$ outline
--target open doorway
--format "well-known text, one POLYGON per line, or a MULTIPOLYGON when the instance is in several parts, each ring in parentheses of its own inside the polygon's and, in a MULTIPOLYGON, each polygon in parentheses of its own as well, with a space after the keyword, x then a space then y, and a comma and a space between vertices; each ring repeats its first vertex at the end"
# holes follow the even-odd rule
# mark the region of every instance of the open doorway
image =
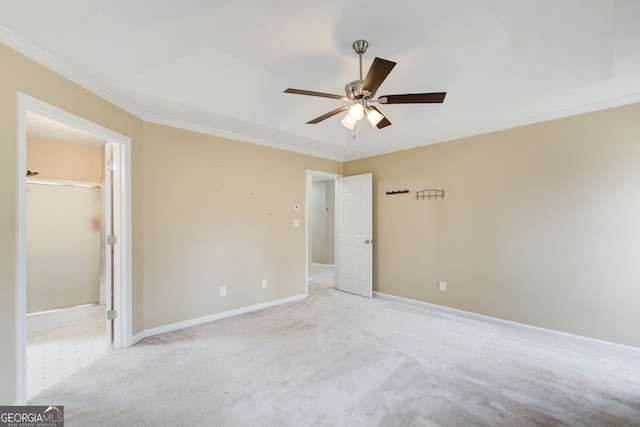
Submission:
POLYGON ((18 169, 17 173, 18 219, 16 301, 16 403, 23 404, 41 388, 96 359, 109 349, 131 346, 130 188, 129 175, 130 139, 24 94, 18 94, 18 169), (36 351, 29 353, 28 337, 51 341, 49 350, 57 351, 56 366, 43 367, 36 351), (51 377, 37 384, 27 370, 32 368, 48 370, 51 377), (86 152, 82 160, 75 159, 78 168, 58 156, 63 152, 86 152), (73 342, 74 350, 70 355, 63 341, 73 342), (67 367, 62 365, 65 356, 72 359, 67 367), (45 160, 33 161, 42 155, 45 160))
POLYGON ((314 283, 323 286, 335 287, 335 270, 336 262, 335 258, 336 240, 336 198, 337 180, 341 175, 315 171, 306 171, 306 217, 307 257, 307 296, 309 292, 309 283, 314 283))
POLYGON ((105 183, 107 175, 104 161, 109 141, 29 112, 27 117, 26 232, 27 300, 27 398, 29 399, 105 355, 111 346, 111 329, 107 328, 106 315, 107 257, 102 244, 107 233, 104 218, 110 216, 112 198, 105 183))
MULTIPOLYGON (((313 232, 314 226, 313 215, 314 209, 314 182, 326 181, 325 191, 332 186, 333 195, 333 213, 327 212, 323 220, 322 212, 318 215, 325 224, 330 220, 333 225, 334 257, 334 269, 332 273, 334 280, 331 286, 339 290, 371 298, 373 294, 373 215, 372 173, 368 173, 346 177, 322 172, 306 171, 306 237, 307 241, 306 252, 306 264, 307 278, 306 295, 309 296, 309 283, 315 283, 313 275, 316 264, 313 263, 314 239, 318 238, 313 232)), ((327 197, 320 189, 318 198, 327 197)), ((315 274, 323 272, 316 269, 315 274)))

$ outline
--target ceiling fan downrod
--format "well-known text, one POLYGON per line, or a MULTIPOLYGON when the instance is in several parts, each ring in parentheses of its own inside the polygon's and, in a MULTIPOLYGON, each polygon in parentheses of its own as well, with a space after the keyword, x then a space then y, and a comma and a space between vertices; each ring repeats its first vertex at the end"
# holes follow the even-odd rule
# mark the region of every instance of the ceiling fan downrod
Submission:
POLYGON ((346 96, 334 94, 289 88, 283 92, 287 93, 328 98, 351 102, 351 106, 343 105, 306 123, 309 124, 317 124, 344 111, 349 110, 341 123, 350 130, 356 129, 356 133, 359 128, 358 123, 365 115, 374 127, 382 129, 392 124, 375 106, 370 106, 369 103, 392 104, 409 104, 442 103, 447 93, 445 92, 401 94, 395 95, 386 95, 374 98, 379 87, 384 81, 395 66, 395 62, 375 57, 364 79, 362 69, 362 55, 367 51, 368 41, 360 39, 354 42, 351 46, 359 57, 359 79, 346 84, 344 89, 346 96))
MULTIPOLYGON (((356 40, 352 45, 353 49, 359 57, 359 79, 348 83, 345 86, 345 92, 348 99, 357 102, 362 99, 365 95, 362 91, 363 78, 362 67, 362 56, 366 51, 368 47, 368 42, 365 40, 356 40)), ((364 101, 360 101, 364 107, 364 101)))
POLYGON ((352 45, 354 51, 358 54, 359 58, 359 76, 360 80, 363 80, 362 65, 362 56, 366 51, 368 47, 368 42, 365 40, 356 40, 352 45))

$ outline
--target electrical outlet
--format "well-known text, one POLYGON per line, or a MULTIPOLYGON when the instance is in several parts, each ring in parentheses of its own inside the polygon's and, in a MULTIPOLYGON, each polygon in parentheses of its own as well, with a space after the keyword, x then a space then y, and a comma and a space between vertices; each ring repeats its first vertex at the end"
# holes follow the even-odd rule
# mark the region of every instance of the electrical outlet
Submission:
POLYGON ((267 279, 263 279, 262 282, 262 288, 267 288, 267 279))
POLYGON ((294 219, 293 222, 293 227, 300 227, 300 219, 294 219))
POLYGON ((438 287, 439 285, 439 291, 446 292, 446 282, 442 281, 439 281, 438 287))
POLYGON ((222 296, 223 297, 227 295, 227 290, 226 286, 221 286, 220 289, 220 296, 222 296))

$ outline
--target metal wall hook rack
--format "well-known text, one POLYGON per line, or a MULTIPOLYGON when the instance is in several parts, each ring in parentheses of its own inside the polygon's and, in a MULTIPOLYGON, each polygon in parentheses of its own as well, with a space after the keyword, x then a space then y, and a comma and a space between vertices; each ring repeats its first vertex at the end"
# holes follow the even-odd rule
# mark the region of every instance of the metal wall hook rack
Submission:
POLYGON ((408 190, 404 189, 406 190, 389 191, 386 192, 387 195, 400 194, 409 193, 409 190, 408 190))
POLYGON ((430 199, 434 198, 435 199, 439 198, 443 199, 444 197, 444 190, 431 189, 427 189, 427 190, 418 191, 416 194, 416 200, 421 199, 430 199))

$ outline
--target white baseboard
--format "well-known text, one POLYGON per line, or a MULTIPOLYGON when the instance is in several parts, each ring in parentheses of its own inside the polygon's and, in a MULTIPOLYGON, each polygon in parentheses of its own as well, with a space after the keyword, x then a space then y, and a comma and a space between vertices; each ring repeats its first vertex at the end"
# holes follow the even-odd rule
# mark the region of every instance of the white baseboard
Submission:
POLYGON ((635 357, 640 356, 640 348, 568 333, 525 324, 475 313, 421 301, 417 300, 400 297, 384 293, 374 291, 373 296, 381 299, 408 304, 445 313, 485 322, 508 327, 531 331, 536 331, 556 336, 561 336, 597 346, 606 350, 635 357))
POLYGON ((152 336, 185 328, 202 324, 230 317, 257 311, 301 300, 308 297, 304 294, 294 296, 255 305, 197 318, 183 321, 145 330, 135 335, 132 339, 132 344, 136 344, 143 339, 152 336))
POLYGON ((90 305, 66 308, 67 309, 52 310, 36 313, 27 314, 26 321, 27 331, 30 331, 68 325, 95 319, 106 319, 106 307, 103 305, 90 305))

